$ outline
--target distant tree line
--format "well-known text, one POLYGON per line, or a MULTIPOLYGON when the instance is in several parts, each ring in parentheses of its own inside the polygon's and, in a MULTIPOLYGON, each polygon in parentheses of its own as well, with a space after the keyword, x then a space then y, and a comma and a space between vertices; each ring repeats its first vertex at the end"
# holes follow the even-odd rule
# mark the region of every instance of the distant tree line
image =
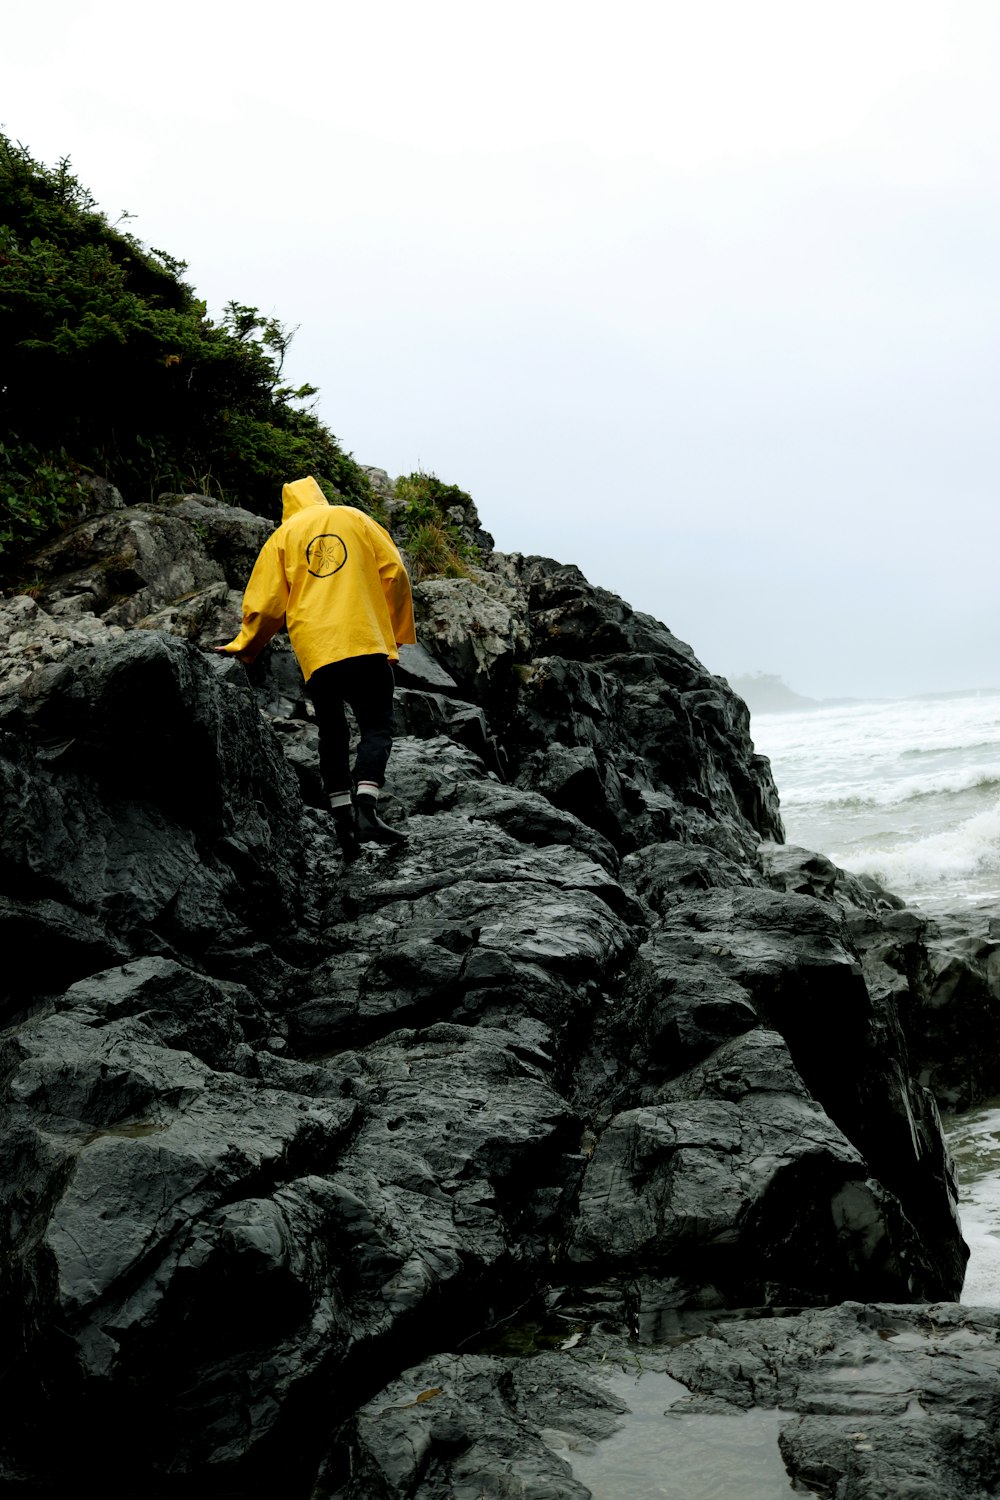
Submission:
POLYGON ((777 675, 757 672, 728 678, 729 684, 738 695, 742 697, 752 712, 761 713, 805 710, 819 707, 818 701, 795 692, 777 675))

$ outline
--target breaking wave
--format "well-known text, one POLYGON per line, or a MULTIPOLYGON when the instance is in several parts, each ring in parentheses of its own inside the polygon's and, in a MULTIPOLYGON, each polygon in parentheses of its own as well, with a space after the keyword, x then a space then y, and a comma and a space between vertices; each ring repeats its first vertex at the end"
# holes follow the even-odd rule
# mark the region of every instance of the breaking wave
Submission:
POLYGON ((963 697, 862 704, 761 722, 754 726, 759 749, 770 758, 789 841, 828 855, 846 869, 873 875, 908 901, 964 900, 1000 896, 1000 692, 963 697))
POLYGON ((922 778, 908 778, 902 781, 885 783, 849 793, 843 786, 832 786, 819 791, 802 788, 794 789, 781 800, 784 807, 807 806, 849 810, 853 809, 884 808, 930 798, 945 798, 973 791, 987 793, 1000 791, 1000 775, 993 771, 972 771, 962 774, 922 778))
POLYGON ((889 889, 912 898, 958 897, 1000 895, 1000 807, 999 803, 950 829, 900 844, 896 848, 858 847, 831 856, 837 863, 847 863, 853 872, 872 875, 889 889))

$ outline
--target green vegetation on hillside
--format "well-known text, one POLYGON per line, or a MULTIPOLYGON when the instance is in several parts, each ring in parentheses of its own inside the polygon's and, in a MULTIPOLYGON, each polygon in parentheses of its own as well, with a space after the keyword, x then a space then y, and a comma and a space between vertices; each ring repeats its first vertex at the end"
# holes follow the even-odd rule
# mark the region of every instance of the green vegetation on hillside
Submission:
POLYGON ((445 484, 434 475, 415 472, 395 480, 395 496, 404 502, 405 548, 414 581, 429 577, 467 577, 469 564, 479 560, 478 550, 463 539, 460 522, 454 515, 456 508, 464 514, 472 504, 471 496, 456 486, 445 484))
POLYGON ((134 504, 168 490, 199 490, 264 514, 275 514, 283 480, 312 473, 328 495, 372 510, 374 500, 366 476, 307 406, 316 388, 284 384, 281 370, 291 333, 274 319, 233 301, 215 322, 183 278, 185 264, 111 224, 63 160, 53 169, 34 161, 25 148, 0 134, 0 551, 7 566, 25 546, 58 527, 78 509, 86 476, 106 477, 134 504))

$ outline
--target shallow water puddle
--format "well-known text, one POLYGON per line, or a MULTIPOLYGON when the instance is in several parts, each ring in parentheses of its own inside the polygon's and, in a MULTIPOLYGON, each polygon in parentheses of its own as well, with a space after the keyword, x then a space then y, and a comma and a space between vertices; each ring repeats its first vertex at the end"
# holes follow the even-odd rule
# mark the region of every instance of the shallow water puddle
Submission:
POLYGON ((589 1488, 594 1500, 736 1500, 783 1500, 812 1493, 793 1488, 778 1450, 778 1430, 790 1414, 773 1409, 713 1416, 670 1409, 689 1395, 687 1388, 664 1373, 647 1371, 640 1375, 602 1368, 600 1377, 629 1408, 617 1433, 599 1442, 551 1429, 541 1433, 547 1444, 570 1464, 574 1477, 589 1488))
POLYGON ((968 1306, 1000 1306, 1000 1107, 995 1099, 976 1109, 944 1120, 945 1130, 958 1172, 960 1195, 959 1209, 964 1238, 971 1249, 961 1301, 968 1306))

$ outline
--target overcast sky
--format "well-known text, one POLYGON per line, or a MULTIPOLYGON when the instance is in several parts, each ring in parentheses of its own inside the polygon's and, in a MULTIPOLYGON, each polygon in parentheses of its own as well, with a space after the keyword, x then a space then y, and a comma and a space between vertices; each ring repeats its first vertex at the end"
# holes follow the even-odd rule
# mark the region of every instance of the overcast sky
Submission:
POLYGON ((138 237, 189 262, 189 278, 215 313, 232 297, 298 326, 288 374, 321 387, 318 412, 356 458, 399 474, 420 467, 471 491, 500 549, 552 554, 666 622, 716 672, 772 671, 809 696, 894 694, 1000 684, 996 482, 1000 466, 1000 105, 997 0, 603 0, 361 0, 274 4, 179 0, 156 9, 116 0, 52 0, 6 12, 0 78, 0 124, 46 163, 65 155, 112 220, 127 209, 138 237))

